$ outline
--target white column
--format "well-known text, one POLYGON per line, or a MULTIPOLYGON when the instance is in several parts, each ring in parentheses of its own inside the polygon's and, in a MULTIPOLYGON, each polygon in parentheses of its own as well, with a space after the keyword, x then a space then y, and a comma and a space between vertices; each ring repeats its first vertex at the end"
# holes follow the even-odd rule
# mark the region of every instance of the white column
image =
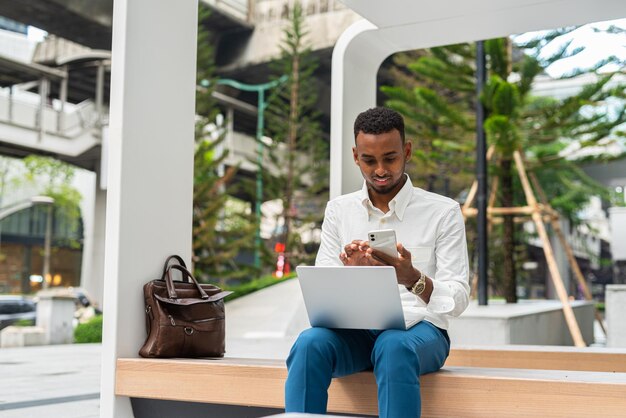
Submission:
POLYGON ((609 213, 611 236, 611 246, 612 258, 615 262, 617 261, 626 260, 626 207, 609 207, 609 213))
POLYGON ((142 287, 146 281, 158 278, 165 256, 174 253, 179 254, 189 262, 191 253, 194 112, 196 65, 197 1, 145 0, 116 0, 114 4, 111 81, 110 129, 106 224, 103 350, 101 389, 101 417, 120 418, 133 416, 129 399, 114 395, 116 359, 120 357, 135 357, 145 338, 145 328, 142 287))
MULTIPOLYGON (((576 291, 571 292, 571 268, 565 250, 562 246, 558 238, 549 225, 551 233, 550 238, 550 243, 552 247, 556 263, 565 288, 570 296, 576 296, 576 291)), ((568 241, 573 245, 577 245, 577 242, 573 242, 576 238, 571 235, 570 226, 568 221, 561 217, 559 221, 562 231, 568 241)), ((552 280, 547 277, 547 282, 548 290, 547 295, 552 299, 558 299, 558 297, 552 280)))
POLYGON ((63 133, 65 125, 65 105, 67 101, 68 85, 68 75, 67 66, 63 67, 64 76, 60 83, 60 90, 59 94, 60 108, 57 114, 57 133, 63 133))
POLYGON ((85 243, 83 249, 83 256, 81 280, 81 287, 85 288, 90 297, 93 299, 97 307, 103 308, 104 272, 105 236, 106 214, 106 204, 107 192, 98 187, 99 180, 97 178, 95 184, 94 202, 91 221, 87 232, 87 225, 85 225, 85 243))
POLYGON ((357 190, 361 186, 362 180, 360 172, 356 166, 352 156, 352 148, 354 144, 353 124, 356 117, 359 113, 376 105, 376 74, 387 53, 378 53, 379 44, 369 37, 367 33, 374 33, 378 29, 368 21, 362 20, 351 25, 341 36, 338 40, 333 51, 332 62, 331 107, 330 198, 357 190))
POLYGON ((626 325, 623 320, 626 313, 626 284, 615 284, 613 285, 607 285, 605 289, 605 299, 607 331, 607 347, 617 347, 626 348, 626 325))

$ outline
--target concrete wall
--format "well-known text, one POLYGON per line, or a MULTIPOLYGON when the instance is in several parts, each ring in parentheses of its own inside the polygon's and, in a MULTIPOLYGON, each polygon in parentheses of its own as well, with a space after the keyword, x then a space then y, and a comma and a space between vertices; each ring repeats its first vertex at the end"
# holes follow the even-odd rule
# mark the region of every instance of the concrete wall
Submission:
MULTIPOLYGON (((236 39, 228 41, 228 47, 224 46, 224 49, 241 51, 230 60, 220 67, 220 71, 227 72, 267 62, 280 56, 280 40, 284 38, 283 31, 288 24, 288 20, 280 19, 276 20, 258 22, 250 36, 242 40, 236 39)), ((313 51, 331 49, 345 29, 355 22, 361 19, 360 16, 350 10, 338 10, 326 13, 307 16, 305 20, 305 24, 309 31, 307 41, 313 51)))
MULTIPOLYGON (((492 345, 513 344, 536 345, 574 345, 565 320, 561 306, 558 301, 522 301, 517 304, 492 303, 487 306, 478 306, 474 301, 460 317, 450 320, 449 333, 453 344, 474 345, 492 345)), ((584 340, 588 345, 594 342, 593 328, 594 316, 594 302, 580 301, 573 301, 572 306, 584 340)))

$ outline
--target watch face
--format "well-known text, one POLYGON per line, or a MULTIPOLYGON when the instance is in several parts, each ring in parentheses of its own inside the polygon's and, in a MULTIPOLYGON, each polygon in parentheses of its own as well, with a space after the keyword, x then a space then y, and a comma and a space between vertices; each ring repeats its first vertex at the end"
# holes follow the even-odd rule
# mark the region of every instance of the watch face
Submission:
POLYGON ((415 284, 411 289, 411 293, 418 295, 422 293, 424 291, 425 287, 425 282, 423 281, 419 281, 415 283, 415 284))
POLYGON ((426 280, 424 275, 421 275, 419 279, 413 286, 411 289, 411 292, 416 295, 420 295, 425 289, 426 285, 426 280))

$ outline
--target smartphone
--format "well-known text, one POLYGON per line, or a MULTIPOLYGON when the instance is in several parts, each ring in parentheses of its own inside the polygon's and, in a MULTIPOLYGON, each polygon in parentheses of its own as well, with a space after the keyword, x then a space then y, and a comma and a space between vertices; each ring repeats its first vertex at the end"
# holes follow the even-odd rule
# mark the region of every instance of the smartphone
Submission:
POLYGON ((381 251, 384 253, 393 257, 398 257, 396 237, 395 231, 391 229, 387 229, 383 230, 376 230, 368 232, 369 245, 370 247, 381 251))

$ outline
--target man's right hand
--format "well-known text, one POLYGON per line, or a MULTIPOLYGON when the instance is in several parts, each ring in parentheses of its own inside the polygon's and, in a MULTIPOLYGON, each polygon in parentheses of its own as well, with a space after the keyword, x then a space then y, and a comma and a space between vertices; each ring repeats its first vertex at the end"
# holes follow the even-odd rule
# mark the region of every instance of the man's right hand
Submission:
POLYGON ((348 244, 344 247, 344 251, 339 256, 340 259, 345 266, 366 266, 373 265, 372 261, 372 257, 367 256, 366 253, 369 246, 368 241, 354 240, 348 244))

